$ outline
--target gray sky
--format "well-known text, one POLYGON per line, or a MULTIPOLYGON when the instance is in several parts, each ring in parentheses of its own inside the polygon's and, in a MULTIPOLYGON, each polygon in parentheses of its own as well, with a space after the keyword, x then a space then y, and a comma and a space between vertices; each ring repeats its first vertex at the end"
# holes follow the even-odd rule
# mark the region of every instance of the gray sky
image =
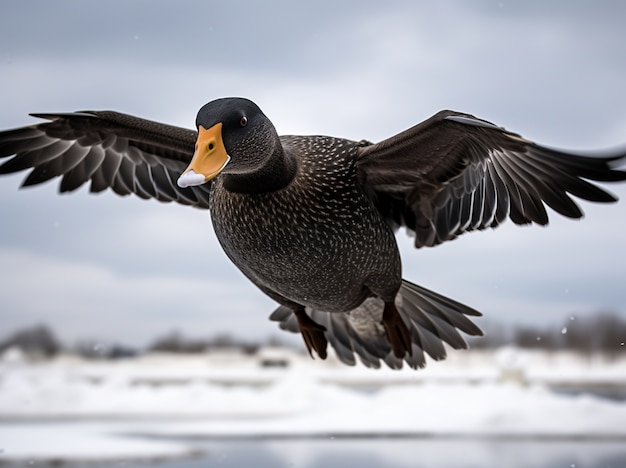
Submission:
MULTIPOLYGON (((2 2, 0 9, 0 129, 34 123, 27 113, 99 109, 111 109, 191 128, 199 106, 220 96, 245 96, 257 102, 282 134, 321 134, 376 141, 392 135, 446 108, 472 113, 548 146, 574 150, 615 148, 626 143, 626 2, 523 1, 361 2, 351 1, 179 2, 137 1, 84 2, 79 0, 2 2)), ((173 328, 195 337, 224 332, 247 338, 278 335, 276 325, 266 319, 275 306, 231 265, 215 240, 208 213, 186 207, 106 194, 92 196, 85 190, 59 197, 56 183, 18 191, 21 175, 0 178, 0 337, 17 328, 39 322, 50 323, 63 339, 89 338, 143 344, 173 328)), ((492 321, 560 326, 573 315, 607 309, 626 315, 626 185, 608 187, 624 201, 616 205, 597 206, 581 202, 587 216, 581 223, 553 216, 550 228, 505 226, 493 231, 471 234, 434 249, 414 251, 404 232, 398 234, 404 256, 404 277, 480 309, 492 321)))

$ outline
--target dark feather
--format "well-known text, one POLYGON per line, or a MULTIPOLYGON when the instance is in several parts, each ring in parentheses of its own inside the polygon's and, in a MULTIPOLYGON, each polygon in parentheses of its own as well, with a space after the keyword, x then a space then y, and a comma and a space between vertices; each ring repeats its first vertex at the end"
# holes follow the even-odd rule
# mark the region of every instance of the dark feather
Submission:
POLYGON ((71 192, 91 180, 90 192, 99 192, 109 188, 121 195, 135 194, 143 198, 154 198, 164 202, 173 201, 202 208, 208 208, 210 184, 184 189, 177 186, 176 179, 191 160, 196 137, 195 131, 158 123, 110 111, 84 111, 75 113, 31 114, 49 121, 18 129, 0 132, 0 159, 8 158, 0 167, 0 174, 32 169, 24 181, 23 186, 40 184, 61 176, 60 192, 71 192))
POLYGON ((626 181, 626 172, 614 169, 626 159, 626 152, 600 156, 586 156, 567 153, 540 146, 492 124, 469 115, 448 111, 443 111, 412 128, 382 142, 360 148, 357 169, 360 183, 378 210, 393 229, 404 226, 414 233, 416 247, 436 245, 469 231, 498 226, 508 215, 515 224, 548 224, 546 205, 566 217, 580 218, 584 213, 569 195, 594 202, 613 202, 616 197, 588 181, 626 181))
MULTIPOLYGON (((435 360, 443 359, 447 355, 443 342, 456 349, 467 348, 466 343, 459 331, 471 336, 480 336, 483 332, 467 317, 478 317, 480 313, 464 305, 424 288, 403 280, 396 301, 398 311, 410 330, 412 339, 412 356, 406 355, 404 360, 411 368, 420 368, 426 364, 425 353, 435 360)), ((328 313, 323 311, 307 309, 307 313, 319 324, 326 327, 325 335, 340 360, 349 365, 355 365, 354 355, 357 355, 365 366, 379 368, 382 361, 392 369, 402 368, 402 361, 394 356, 381 323, 383 303, 380 299, 371 297, 358 307, 347 313, 328 313)), ((291 309, 282 305, 270 315, 270 319, 279 322, 281 329, 299 333, 297 322, 291 309)))

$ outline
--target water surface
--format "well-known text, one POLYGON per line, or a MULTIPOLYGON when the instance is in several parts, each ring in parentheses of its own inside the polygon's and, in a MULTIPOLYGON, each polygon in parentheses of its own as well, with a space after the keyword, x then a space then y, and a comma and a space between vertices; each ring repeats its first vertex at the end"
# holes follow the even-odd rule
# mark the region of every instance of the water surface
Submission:
MULTIPOLYGON (((475 468, 496 467, 519 468, 615 468, 626 467, 626 441, 516 439, 508 440, 472 438, 372 438, 338 439, 223 440, 197 443, 207 454, 199 459, 157 463, 158 468, 245 467, 266 468, 335 468, 352 466, 362 468, 433 468, 475 468)), ((126 468, 146 468, 145 464, 123 463, 126 468)))

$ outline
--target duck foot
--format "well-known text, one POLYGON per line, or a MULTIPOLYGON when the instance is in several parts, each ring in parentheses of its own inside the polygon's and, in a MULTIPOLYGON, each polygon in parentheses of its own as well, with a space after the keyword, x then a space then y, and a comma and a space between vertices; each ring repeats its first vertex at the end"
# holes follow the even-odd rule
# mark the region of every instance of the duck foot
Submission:
POLYGON ((401 360, 405 355, 407 352, 412 357, 411 338, 409 329, 402 319, 396 307, 394 302, 385 302, 381 323, 384 327, 388 339, 391 345, 394 355, 401 360))
POLYGON ((313 358, 313 349, 321 359, 326 359, 327 355, 327 340, 324 333, 327 329, 323 326, 318 324, 307 315, 304 309, 301 309, 294 312, 298 322, 299 328, 308 351, 311 357, 313 358))

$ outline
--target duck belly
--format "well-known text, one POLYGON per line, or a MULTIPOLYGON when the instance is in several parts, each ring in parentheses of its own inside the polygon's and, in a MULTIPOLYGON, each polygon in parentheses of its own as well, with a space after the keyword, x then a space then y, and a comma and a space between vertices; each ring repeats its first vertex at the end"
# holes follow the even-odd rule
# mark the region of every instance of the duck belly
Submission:
POLYGON ((216 234, 226 254, 247 277, 274 300, 289 307, 306 306, 329 312, 346 312, 358 306, 368 297, 374 295, 386 300, 393 300, 401 284, 401 263, 393 232, 363 196, 357 193, 359 202, 339 210, 335 203, 316 203, 314 208, 304 204, 301 198, 295 205, 287 200, 277 200, 277 193, 270 199, 266 196, 231 196, 223 194, 212 197, 211 215, 216 234))

